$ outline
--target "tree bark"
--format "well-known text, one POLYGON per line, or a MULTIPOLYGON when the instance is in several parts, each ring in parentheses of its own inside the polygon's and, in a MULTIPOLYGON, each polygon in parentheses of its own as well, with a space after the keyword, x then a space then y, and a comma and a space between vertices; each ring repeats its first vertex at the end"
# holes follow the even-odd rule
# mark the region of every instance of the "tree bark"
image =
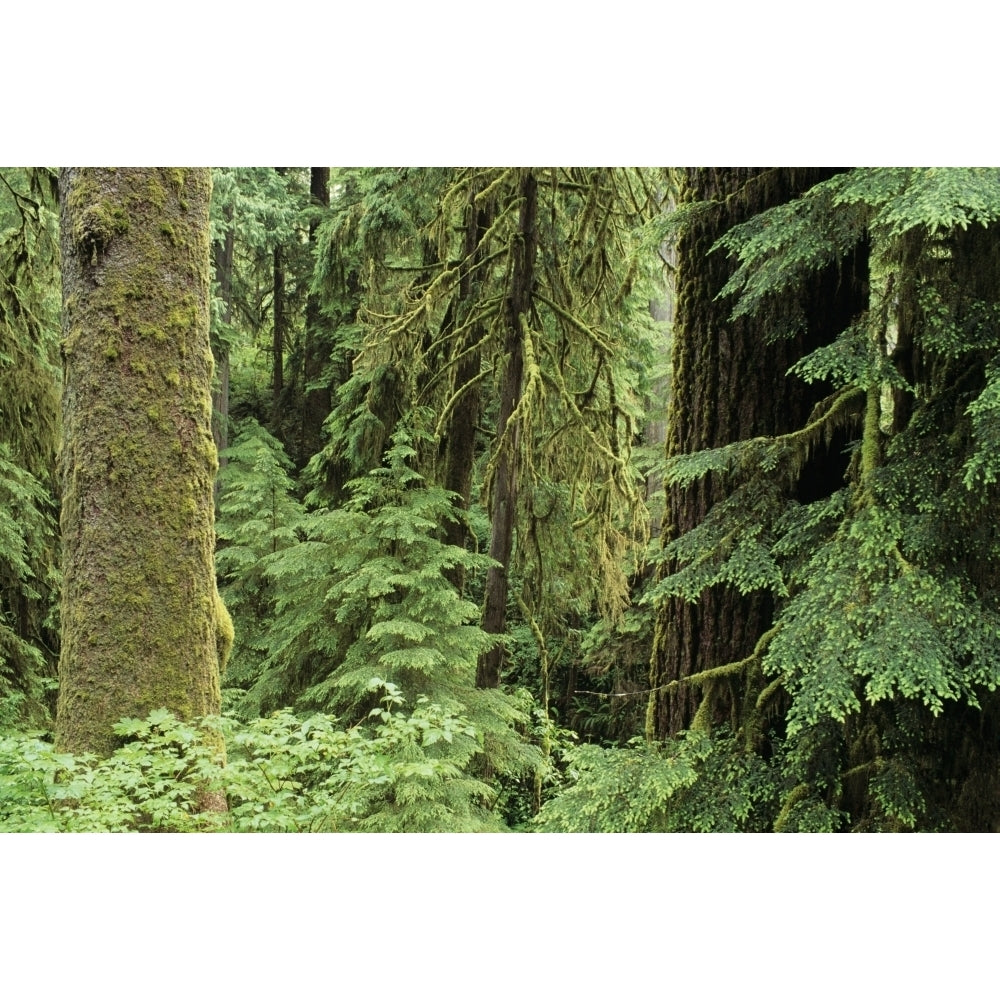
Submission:
MULTIPOLYGON (((666 413, 670 392, 670 375, 663 375, 651 385, 651 402, 653 410, 657 415, 649 419, 643 431, 643 444, 650 446, 655 445, 665 447, 667 427, 666 413)), ((666 332, 671 329, 674 318, 674 292, 672 286, 661 300, 650 302, 650 314, 657 323, 662 323, 666 332)), ((660 469, 654 468, 646 476, 646 497, 648 501, 663 489, 663 475, 660 469)), ((656 344, 657 360, 663 362, 669 359, 671 336, 668 331, 656 344)), ((662 517, 650 516, 649 528, 651 541, 658 538, 662 529, 662 517)), ((671 248, 662 251, 667 255, 663 261, 676 268, 676 252, 671 248)))
MULTIPOLYGON (((230 361, 228 344, 222 341, 212 344, 218 382, 213 390, 212 403, 212 433, 219 456, 220 472, 226 463, 223 453, 228 446, 230 361)), ((226 209, 226 219, 229 224, 222 242, 216 242, 213 248, 214 269, 224 307, 222 322, 228 326, 232 320, 233 298, 232 278, 235 231, 232 225, 232 206, 226 209)), ((217 476, 215 484, 215 499, 217 504, 219 496, 219 481, 217 476)))
POLYGON ((218 464, 211 428, 212 357, 209 340, 209 204, 212 177, 208 169, 67 169, 60 172, 64 372, 61 530, 63 539, 62 643, 56 737, 61 749, 108 754, 118 742, 111 728, 122 716, 142 716, 161 706, 186 719, 219 712, 220 676, 232 638, 232 627, 215 587, 213 482, 218 464))
MULTIPOLYGON (((517 501, 518 434, 516 425, 508 427, 521 395, 524 361, 522 322, 526 320, 531 306, 537 245, 536 219, 537 213, 537 184, 534 174, 529 170, 524 172, 519 187, 521 203, 510 287, 505 302, 506 328, 504 351, 507 359, 502 380, 497 432, 498 455, 492 494, 490 557, 501 565, 489 569, 486 579, 483 630, 490 634, 500 635, 505 631, 509 568, 513 544, 513 532, 517 501)), ((476 686, 482 688, 499 687, 504 654, 503 645, 498 646, 480 656, 477 666, 476 686)))
MULTIPOLYGON (((284 388, 284 355, 286 326, 285 303, 285 274, 284 251, 280 245, 276 245, 273 252, 273 296, 272 300, 273 318, 272 341, 272 430, 279 439, 284 438, 280 432, 281 400, 284 388)), ((287 169, 279 166, 276 170, 279 175, 285 176, 287 169)))
POLYGON ((281 411, 280 401, 284 388, 284 370, 283 366, 285 323, 284 300, 285 296, 283 252, 281 247, 276 247, 273 252, 273 317, 272 340, 272 428, 276 434, 279 429, 279 422, 281 411))
MULTIPOLYGON (((716 298, 736 266, 722 252, 709 250, 727 230, 761 211, 794 198, 838 171, 831 169, 698 168, 687 171, 685 201, 715 201, 716 209, 688 226, 678 242, 678 289, 672 358, 672 396, 668 418, 667 458, 758 436, 782 435, 803 425, 814 405, 829 392, 821 382, 811 386, 785 374, 794 362, 819 345, 830 342, 867 303, 867 261, 855 260, 844 267, 842 276, 835 266, 819 274, 802 304, 807 316, 806 333, 769 344, 755 318, 730 319, 733 302, 716 298)), ((745 659, 770 625, 773 609, 769 591, 742 596, 732 588, 714 587, 705 591, 696 605, 675 597, 665 602, 657 617, 650 673, 654 695, 651 735, 663 739, 691 726, 704 693, 684 683, 665 691, 663 686, 712 667, 745 659)), ((685 489, 668 489, 663 535, 665 543, 694 528, 728 492, 718 479, 708 474, 685 489)), ((824 454, 814 456, 800 477, 800 489, 814 499, 832 493, 842 482, 847 463, 840 454, 845 442, 835 442, 824 454)), ((716 720, 732 718, 739 694, 717 697, 716 720)))
MULTIPOLYGON (((318 296, 310 292, 306 304, 301 413, 301 427, 299 447, 299 461, 302 466, 321 449, 323 442, 323 426, 332 409, 332 393, 329 385, 317 385, 330 359, 330 345, 323 335, 323 320, 318 296)), ((310 192, 313 205, 328 209, 330 204, 330 167, 312 167, 310 173, 310 192)), ((315 235, 319 225, 318 219, 314 219, 309 226, 310 243, 315 245, 315 235)))
MULTIPOLYGON (((475 459, 476 426, 480 418, 481 394, 478 380, 482 363, 480 344, 485 335, 481 323, 472 323, 453 348, 455 355, 462 355, 455 372, 455 391, 463 393, 453 408, 448 427, 445 461, 444 486, 460 497, 461 515, 446 525, 446 539, 449 544, 464 548, 468 541, 469 529, 466 515, 471 501, 473 464, 475 459)), ((469 192, 463 253, 464 269, 460 280, 458 302, 455 311, 455 326, 459 327, 468 320, 476 305, 476 289, 483 279, 474 270, 483 257, 479 245, 491 222, 491 211, 476 205, 477 186, 472 185, 469 192)), ((461 594, 464 588, 464 568, 456 566, 446 574, 461 594)))

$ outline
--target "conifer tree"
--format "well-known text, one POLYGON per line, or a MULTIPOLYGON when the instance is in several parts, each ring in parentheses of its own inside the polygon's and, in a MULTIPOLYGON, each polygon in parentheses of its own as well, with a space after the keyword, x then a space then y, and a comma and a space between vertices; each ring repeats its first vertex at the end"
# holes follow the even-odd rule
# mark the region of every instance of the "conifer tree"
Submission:
MULTIPOLYGON (((503 355, 505 359, 499 390, 499 410, 497 421, 496 466, 492 488, 492 505, 489 555, 496 562, 488 571, 486 582, 483 627, 488 634, 501 635, 506 627, 508 589, 517 501, 517 446, 519 428, 514 416, 521 399, 525 362, 525 329, 529 322, 537 247, 537 180, 532 171, 526 170, 520 180, 518 194, 519 216, 514 245, 511 279, 503 307, 504 321, 503 355)), ((481 653, 477 668, 476 685, 487 688, 499 686, 503 651, 502 645, 481 653)))
MULTIPOLYGON (((302 459, 301 464, 320 451, 323 441, 323 426, 332 408, 332 393, 326 370, 331 360, 331 345, 318 294, 311 290, 307 299, 303 343, 296 366, 302 369, 299 378, 301 398, 297 450, 302 459)), ((319 226, 330 205, 330 167, 313 167, 310 171, 310 193, 313 211, 308 228, 311 248, 315 251, 319 226)))
POLYGON ((1000 173, 996 170, 891 168, 841 172, 737 225, 718 241, 737 265, 721 292, 734 303, 733 318, 752 318, 760 332, 787 333, 795 299, 805 295, 826 270, 856 253, 869 262, 869 303, 838 334, 795 362, 787 377, 824 385, 825 396, 796 428, 672 458, 666 474, 671 487, 683 489, 708 475, 723 478, 727 494, 690 531, 667 544, 677 563, 659 591, 696 601, 708 584, 725 583, 743 593, 767 591, 776 604, 773 623, 743 658, 702 670, 687 680, 705 690, 705 730, 713 720, 713 683, 745 685, 728 736, 721 727, 706 748, 733 775, 743 772, 764 795, 751 794, 765 813, 738 820, 780 830, 996 829, 1000 816, 995 743, 1000 629, 995 511, 997 496, 997 359, 1000 355, 1000 173), (842 484, 831 492, 798 490, 806 462, 846 432, 849 458, 842 484))
MULTIPOLYGON (((834 173, 824 169, 695 168, 686 172, 680 195, 688 211, 695 207, 678 241, 678 294, 673 346, 673 393, 668 420, 667 459, 760 436, 781 434, 799 427, 826 393, 823 387, 785 376, 790 367, 812 349, 830 341, 867 305, 864 266, 853 259, 835 262, 809 286, 768 302, 770 327, 759 318, 731 318, 732 302, 718 298, 736 267, 715 245, 733 226, 774 205, 785 203, 834 173)), ((658 613, 652 662, 651 734, 663 739, 693 725, 699 707, 724 719, 742 696, 740 678, 689 684, 687 677, 747 658, 771 624, 772 603, 769 591, 713 581, 710 572, 663 603, 658 613)), ((713 508, 721 509, 730 491, 724 476, 711 474, 668 488, 662 540, 667 547, 700 524, 713 508)), ((785 488, 795 492, 829 494, 839 486, 847 464, 839 454, 847 440, 829 441, 785 488)), ((665 573, 675 573, 685 560, 667 562, 665 573)))
POLYGON ((60 174, 64 356, 62 480, 63 594, 57 743, 70 751, 111 752, 116 739, 111 728, 122 716, 141 716, 158 707, 188 718, 219 712, 220 676, 232 638, 231 624, 215 588, 212 484, 218 464, 211 432, 212 357, 209 342, 209 170, 65 168, 60 174))

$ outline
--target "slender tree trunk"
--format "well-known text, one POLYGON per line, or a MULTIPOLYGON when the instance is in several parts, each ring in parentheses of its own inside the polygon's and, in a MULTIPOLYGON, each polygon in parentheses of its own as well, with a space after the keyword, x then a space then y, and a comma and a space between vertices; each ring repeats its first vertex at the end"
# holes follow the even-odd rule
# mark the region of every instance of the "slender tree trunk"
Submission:
POLYGON ((285 297, 283 249, 277 246, 273 252, 273 322, 272 345, 272 425, 277 432, 281 409, 280 401, 284 388, 284 373, 283 360, 284 352, 285 318, 284 301, 285 297))
MULTIPOLYGON (((446 538, 449 544, 465 548, 469 535, 467 513, 471 500, 473 467, 475 456, 476 426, 480 418, 481 398, 479 378, 482 362, 480 343, 484 336, 482 324, 471 324, 453 348, 461 357, 455 373, 455 391, 463 393, 453 408, 448 427, 445 461, 444 486, 461 498, 461 515, 446 526, 446 538)), ((475 290, 483 279, 475 270, 483 255, 479 244, 491 221, 491 211, 478 207, 475 200, 478 189, 473 185, 469 192, 463 253, 465 269, 460 280, 459 303, 455 311, 457 326, 461 326, 475 308, 475 290)), ((464 588, 464 568, 457 566, 447 574, 460 593, 464 588)))
MULTIPOLYGON (((272 303, 273 315, 272 350, 272 429, 277 437, 282 438, 279 426, 281 415, 281 400, 284 388, 284 358, 286 323, 285 306, 285 275, 284 252, 280 245, 276 245, 273 252, 273 298, 272 303)), ((279 175, 284 176, 287 170, 284 166, 275 169, 279 175)))
MULTIPOLYGON (((212 399, 212 433, 219 455, 220 471, 225 466, 226 460, 223 453, 228 446, 229 414, 229 390, 230 368, 229 347, 223 340, 212 344, 217 377, 212 399)), ((229 224, 222 242, 216 242, 213 248, 214 268, 224 306, 222 320, 228 327, 232 320, 233 294, 232 284, 234 243, 234 230, 232 226, 232 207, 227 207, 226 217, 229 224)), ((215 484, 215 498, 217 504, 219 493, 219 481, 217 476, 215 484)))
MULTIPOLYGON (((299 464, 304 465, 323 445, 323 425, 331 411, 332 397, 330 385, 317 385, 330 359, 330 345, 324 336, 323 321, 318 296, 310 292, 306 305, 301 412, 301 425, 299 447, 299 464)), ((312 167, 310 175, 310 192, 313 204, 328 209, 330 204, 330 167, 312 167)), ((315 236, 320 220, 315 219, 310 223, 309 236, 311 244, 315 244, 315 236)))
MULTIPOLYGON (((534 174, 529 170, 524 173, 519 188, 521 204, 510 288, 506 300, 506 336, 504 349, 507 360, 502 379, 497 434, 498 455, 492 494, 490 557, 501 565, 489 569, 486 581, 483 628, 487 633, 499 635, 505 631, 509 568, 513 544, 513 533, 517 499, 518 434, 516 426, 508 426, 521 395, 524 361, 522 322, 526 320, 531 305, 537 244, 536 220, 537 212, 537 186, 534 174)), ((503 646, 498 647, 480 656, 477 668, 476 686, 482 688, 499 687, 503 657, 503 646)))
MULTIPOLYGON (((828 387, 818 383, 811 386, 784 374, 794 362, 820 344, 830 342, 867 303, 866 261, 852 261, 841 270, 835 267, 817 276, 809 301, 802 303, 807 315, 807 331, 792 339, 768 343, 757 320, 730 318, 733 302, 716 298, 736 265, 711 246, 731 227, 765 209, 796 197, 837 171, 826 169, 699 168, 688 171, 685 201, 715 201, 715 210, 687 227, 678 244, 678 289, 673 349, 673 392, 668 419, 666 457, 717 447, 748 438, 785 433, 803 425, 814 405, 828 393, 828 387)), ((663 691, 666 685, 706 669, 748 657, 770 624, 773 610, 769 591, 741 595, 731 588, 715 587, 705 591, 696 605, 677 598, 668 600, 658 614, 651 665, 653 696, 650 734, 662 739, 691 726, 705 692, 683 684, 663 691)), ((711 474, 682 489, 668 489, 663 535, 665 543, 698 526, 713 505, 728 495, 725 486, 711 474)), ((846 463, 841 454, 846 442, 837 440, 824 455, 816 455, 800 476, 800 489, 814 500, 842 486, 846 463)), ((736 691, 714 691, 714 709, 707 720, 733 718, 741 695, 736 691)))
POLYGON ((60 174, 64 356, 62 481, 63 593, 57 743, 62 749, 108 754, 117 743, 111 727, 123 716, 142 716, 160 706, 188 718, 219 712, 221 671, 232 639, 232 626, 217 593, 214 574, 213 483, 218 463, 211 431, 212 358, 209 341, 209 201, 212 177, 208 169, 68 169, 60 174))

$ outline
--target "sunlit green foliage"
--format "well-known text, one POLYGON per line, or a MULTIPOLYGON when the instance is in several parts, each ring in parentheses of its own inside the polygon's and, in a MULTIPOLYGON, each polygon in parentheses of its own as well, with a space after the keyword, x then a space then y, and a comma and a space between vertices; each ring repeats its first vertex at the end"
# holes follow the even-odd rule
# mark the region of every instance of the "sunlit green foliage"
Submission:
POLYGON ((265 654, 245 703, 251 712, 270 711, 299 697, 312 706, 342 711, 366 707, 370 678, 377 674, 399 685, 409 694, 456 691, 470 685, 477 652, 493 641, 474 624, 479 608, 459 595, 444 574, 458 563, 472 573, 484 570, 487 558, 441 542, 439 525, 454 514, 450 496, 441 488, 428 486, 409 465, 415 454, 409 431, 397 431, 385 465, 350 484, 351 498, 342 508, 306 510, 289 496, 291 483, 282 472, 274 441, 257 429, 231 449, 219 536, 236 543, 220 550, 220 569, 233 577, 234 606, 238 613, 246 602, 251 635, 264 627, 253 615, 266 618, 266 636, 259 646, 265 654), (240 588, 252 590, 245 603, 240 588))

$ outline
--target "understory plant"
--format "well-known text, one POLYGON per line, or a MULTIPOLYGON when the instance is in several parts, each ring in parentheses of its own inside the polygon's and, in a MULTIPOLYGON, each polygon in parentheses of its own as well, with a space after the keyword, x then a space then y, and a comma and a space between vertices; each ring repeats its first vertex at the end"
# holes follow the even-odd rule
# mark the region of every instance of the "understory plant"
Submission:
POLYGON ((0 832, 314 832, 325 831, 462 832, 500 830, 505 827, 495 808, 496 790, 470 773, 470 763, 482 749, 482 736, 463 715, 421 698, 407 711, 398 687, 375 679, 371 686, 380 694, 379 704, 362 724, 343 728, 333 716, 318 713, 302 719, 287 709, 246 724, 229 716, 186 723, 164 710, 155 710, 144 719, 123 719, 115 728, 123 744, 108 758, 57 752, 42 733, 0 735, 0 832), (220 792, 229 803, 225 812, 200 808, 220 792), (228 751, 224 761, 206 731, 222 733, 228 751))

